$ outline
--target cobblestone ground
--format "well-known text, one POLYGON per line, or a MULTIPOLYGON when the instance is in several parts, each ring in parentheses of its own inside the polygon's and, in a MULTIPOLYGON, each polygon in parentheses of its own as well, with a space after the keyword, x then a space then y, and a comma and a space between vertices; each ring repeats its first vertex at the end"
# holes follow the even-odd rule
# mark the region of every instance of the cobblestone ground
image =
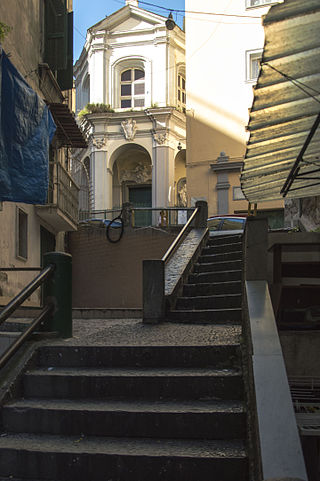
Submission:
POLYGON ((147 325, 138 319, 80 319, 73 319, 73 337, 69 339, 52 341, 52 344, 75 345, 191 345, 208 345, 233 344, 238 342, 241 331, 241 326, 207 325, 183 324, 166 322, 155 325, 147 325))

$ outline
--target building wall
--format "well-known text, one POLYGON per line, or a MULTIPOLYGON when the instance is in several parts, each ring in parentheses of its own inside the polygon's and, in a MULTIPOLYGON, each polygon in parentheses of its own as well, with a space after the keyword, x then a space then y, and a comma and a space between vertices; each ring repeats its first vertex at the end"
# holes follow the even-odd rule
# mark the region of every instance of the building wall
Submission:
MULTIPOLYGON (((61 102, 63 95, 51 72, 52 85, 46 82, 46 87, 41 90, 38 66, 43 62, 44 50, 44 2, 40 0, 19 0, 19 2, 13 2, 9 0, 0 0, 0 20, 12 28, 1 45, 3 49, 15 67, 34 91, 43 99, 53 102, 61 102)), ((40 231, 42 227, 56 237, 56 248, 64 251, 64 240, 55 225, 42 220, 37 214, 35 205, 11 202, 0 202, 0 266, 21 268, 26 267, 41 267, 41 240, 40 231), (18 232, 17 223, 17 214, 19 208, 27 215, 27 254, 25 258, 18 256, 17 249, 18 232)), ((33 278, 37 272, 26 273, 20 272, 0 272, 0 306, 6 303, 15 295, 33 278)), ((60 145, 54 144, 55 155, 57 160, 64 163, 65 157, 65 149, 57 149, 60 145)), ((25 301, 25 305, 37 305, 41 295, 37 292, 25 301)), ((68 11, 72 10, 72 0, 68 0, 67 5, 68 11)))
POLYGON ((17 3, 10 0, 2 0, 0 3, 0 15, 1 21, 13 28, 3 42, 2 46, 7 54, 10 54, 10 60, 16 67, 23 76, 27 76, 26 80, 33 89, 39 92, 37 75, 33 70, 37 69, 42 57, 43 49, 43 3, 38 0, 21 0, 17 3))
POLYGON ((135 229, 127 228, 121 241, 116 244, 109 243, 106 237, 105 228, 93 227, 82 227, 77 232, 69 233, 69 248, 73 258, 73 307, 110 308, 142 308, 142 259, 160 259, 174 240, 176 233, 170 233, 163 230, 151 228, 135 229))
MULTIPOLYGON (((249 119, 248 110, 252 103, 254 81, 248 79, 248 61, 250 54, 263 49, 264 41, 264 34, 260 16, 265 14, 269 7, 263 7, 246 9, 245 0, 231 0, 225 3, 218 0, 186 0, 186 11, 206 12, 209 14, 186 14, 186 57, 187 79, 187 174, 189 203, 201 197, 207 200, 210 214, 222 214, 227 212, 218 212, 217 172, 210 170, 210 165, 217 161, 222 152, 232 159, 243 159, 248 135, 245 129, 249 119)), ((239 172, 228 176, 229 188, 229 213, 246 208, 247 202, 232 201, 232 186, 240 186, 239 172)), ((272 205, 257 206, 265 208, 281 207, 280 203, 272 205)))

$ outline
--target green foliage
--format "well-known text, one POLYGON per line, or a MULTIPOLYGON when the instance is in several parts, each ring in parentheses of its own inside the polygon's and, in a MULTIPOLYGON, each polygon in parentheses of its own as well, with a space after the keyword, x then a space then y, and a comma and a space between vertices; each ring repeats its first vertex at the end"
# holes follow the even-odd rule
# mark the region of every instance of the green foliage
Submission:
POLYGON ((0 21, 0 41, 1 43, 4 39, 12 29, 13 28, 4 23, 0 21))
POLYGON ((114 112, 114 111, 109 104, 99 103, 88 103, 85 107, 85 108, 80 111, 78 115, 80 116, 78 117, 82 117, 85 115, 93 113, 97 113, 114 112))

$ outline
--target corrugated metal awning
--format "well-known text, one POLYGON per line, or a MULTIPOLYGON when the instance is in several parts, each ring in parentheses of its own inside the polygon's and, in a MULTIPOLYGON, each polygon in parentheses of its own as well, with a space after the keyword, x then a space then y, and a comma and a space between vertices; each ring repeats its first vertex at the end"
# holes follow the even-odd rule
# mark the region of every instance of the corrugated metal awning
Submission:
POLYGON ((298 0, 287 0, 283 3, 273 6, 264 19, 265 37, 265 44, 260 73, 255 90, 255 94, 248 127, 250 133, 241 180, 242 189, 247 199, 252 203, 267 200, 274 200, 284 198, 307 197, 320 194, 320 131, 318 127, 320 118, 320 0, 309 0, 305 2, 298 0))
POLYGON ((66 104, 58 103, 48 103, 49 107, 57 127, 56 134, 62 144, 62 145, 71 147, 76 148, 87 148, 87 143, 80 129, 77 124, 75 119, 73 115, 66 104))

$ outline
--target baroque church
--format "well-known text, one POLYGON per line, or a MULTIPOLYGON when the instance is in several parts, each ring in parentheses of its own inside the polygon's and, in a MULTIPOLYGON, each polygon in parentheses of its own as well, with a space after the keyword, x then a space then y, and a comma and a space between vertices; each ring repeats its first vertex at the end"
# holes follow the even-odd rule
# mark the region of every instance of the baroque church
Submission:
POLYGON ((139 7, 138 0, 125 0, 126 5, 88 29, 85 44, 74 68, 76 92, 76 106, 79 122, 88 139, 88 149, 73 150, 73 170, 80 187, 80 211, 87 212, 120 208, 125 202, 131 202, 134 207, 145 207, 162 208, 176 206, 186 206, 186 117, 185 113, 186 97, 185 72, 185 33, 176 25, 172 31, 166 28, 166 17, 155 14, 139 7))

